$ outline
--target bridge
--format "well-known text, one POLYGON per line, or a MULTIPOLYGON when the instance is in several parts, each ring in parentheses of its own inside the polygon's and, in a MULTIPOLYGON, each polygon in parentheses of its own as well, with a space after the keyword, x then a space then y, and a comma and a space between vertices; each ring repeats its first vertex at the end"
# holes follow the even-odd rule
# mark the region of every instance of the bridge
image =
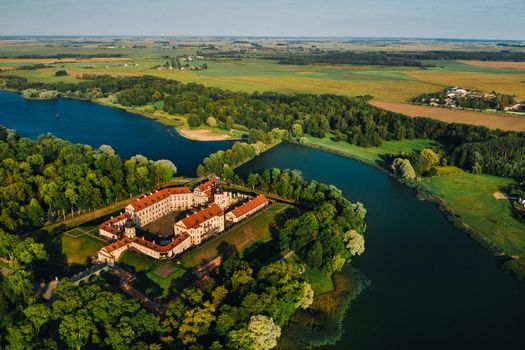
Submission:
POLYGON ((102 264, 97 264, 76 274, 68 279, 68 281, 76 285, 79 285, 81 281, 82 281, 94 275, 99 275, 104 271, 108 271, 110 266, 106 263, 102 264))

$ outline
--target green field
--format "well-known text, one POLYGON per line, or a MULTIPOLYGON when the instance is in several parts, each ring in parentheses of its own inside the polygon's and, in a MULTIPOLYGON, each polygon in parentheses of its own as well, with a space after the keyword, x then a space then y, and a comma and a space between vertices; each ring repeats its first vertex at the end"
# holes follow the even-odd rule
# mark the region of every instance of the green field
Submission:
POLYGON ((162 295, 166 295, 170 286, 172 281, 182 276, 188 270, 172 261, 162 261, 160 262, 138 254, 132 251, 125 251, 119 259, 118 264, 138 275, 139 278, 144 277, 158 285, 162 290, 162 295), (167 273, 163 274, 161 270, 165 269, 167 273))
POLYGON ((271 240, 270 230, 270 226, 275 220, 276 215, 287 209, 289 205, 277 203, 271 206, 262 212, 253 217, 247 219, 231 230, 219 237, 184 255, 181 260, 184 266, 188 268, 201 265, 203 261, 208 261, 217 256, 217 248, 221 242, 227 242, 236 246, 242 257, 246 249, 256 244, 262 244, 271 240))
POLYGON ((334 141, 330 139, 330 136, 323 138, 319 138, 308 136, 309 145, 332 152, 349 156, 368 163, 376 164, 381 161, 381 155, 390 154, 395 154, 403 152, 409 152, 422 149, 424 148, 438 145, 435 141, 419 139, 408 139, 396 141, 384 141, 381 146, 366 148, 358 146, 342 141, 334 141))
MULTIPOLYGON (((123 60, 88 60, 59 62, 55 63, 51 60, 44 63, 53 67, 34 70, 11 70, 21 65, 38 63, 32 59, 18 60, 0 60, 0 75, 16 75, 25 77, 34 82, 73 82, 84 74, 101 75, 127 76, 148 74, 184 82, 197 82, 205 85, 246 92, 263 91, 330 93, 349 96, 364 95, 372 95, 379 100, 403 102, 423 93, 437 91, 447 86, 456 85, 484 91, 494 91, 515 95, 519 98, 525 98, 525 87, 524 83, 525 70, 481 67, 456 61, 430 61, 424 62, 434 66, 424 69, 409 67, 391 67, 356 65, 315 64, 309 65, 287 65, 271 60, 253 58, 233 59, 221 59, 210 61, 195 61, 196 66, 206 62, 209 69, 198 71, 157 70, 153 67, 166 62, 166 55, 196 54, 196 49, 186 48, 168 49, 150 42, 142 42, 147 48, 135 49, 129 47, 114 49, 111 53, 125 55, 123 60), (54 73, 60 69, 66 70, 71 75, 63 77, 55 77, 54 73)), ((79 54, 108 54, 107 50, 95 47, 67 47, 56 43, 50 44, 43 42, 8 42, 0 44, 0 50, 4 56, 37 55, 54 55, 58 53, 79 54)), ((222 45, 214 43, 229 51, 229 44, 222 45)), ((373 47, 361 47, 360 50, 374 50, 373 47)))
POLYGON ((61 238, 62 246, 62 252, 66 255, 68 264, 70 265, 75 264, 85 265, 88 258, 96 255, 101 248, 107 244, 101 240, 92 237, 86 234, 78 235, 77 236, 78 232, 74 237, 68 236, 67 234, 63 234, 61 238))
POLYGON ((420 186, 443 200, 446 204, 455 214, 459 215, 464 223, 480 233, 491 242, 504 250, 507 255, 514 256, 522 256, 525 252, 525 226, 511 216, 511 205, 509 200, 503 199, 497 200, 492 194, 513 183, 513 179, 484 175, 475 175, 468 173, 457 173, 444 176, 426 178, 419 182, 420 186))
POLYGON ((335 288, 331 276, 324 272, 310 267, 306 265, 306 269, 304 273, 305 278, 312 287, 315 293, 315 295, 319 295, 325 293, 333 291, 335 288))

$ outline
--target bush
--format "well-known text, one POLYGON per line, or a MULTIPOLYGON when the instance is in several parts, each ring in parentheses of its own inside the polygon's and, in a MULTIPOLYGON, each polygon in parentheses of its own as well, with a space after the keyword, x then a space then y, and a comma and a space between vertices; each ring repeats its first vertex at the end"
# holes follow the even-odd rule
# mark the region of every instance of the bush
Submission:
POLYGON ((63 70, 59 70, 55 72, 55 76, 59 77, 60 76, 66 76, 68 75, 67 71, 63 70))

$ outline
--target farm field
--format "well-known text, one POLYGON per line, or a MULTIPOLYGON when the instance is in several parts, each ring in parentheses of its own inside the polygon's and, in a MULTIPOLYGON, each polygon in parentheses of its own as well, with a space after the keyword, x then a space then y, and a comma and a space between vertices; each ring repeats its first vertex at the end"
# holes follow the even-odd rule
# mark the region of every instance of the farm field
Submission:
POLYGON ((413 117, 420 116, 439 120, 450 123, 459 123, 485 126, 492 129, 498 129, 516 131, 525 131, 525 117, 506 115, 500 115, 492 113, 479 112, 460 110, 454 110, 446 108, 415 105, 407 103, 393 102, 377 100, 372 100, 370 104, 383 109, 405 114, 413 117))
POLYGON ((270 225, 274 222, 277 215, 287 209, 289 205, 278 203, 271 205, 266 209, 241 223, 218 238, 211 241, 184 255, 181 260, 183 266, 188 268, 198 266, 204 261, 208 261, 217 256, 217 248, 221 242, 227 242, 236 246, 241 256, 245 253, 247 249, 255 244, 262 244, 271 240, 270 225))
POLYGON ((459 216, 464 223, 477 231, 485 238, 500 248, 509 256, 523 256, 525 252, 525 237, 522 224, 512 217, 510 200, 506 199, 496 199, 494 193, 513 183, 513 179, 484 175, 475 175, 466 172, 441 176, 429 177, 420 181, 418 186, 434 194, 445 202, 446 206, 459 216))
MULTIPOLYGON (((16 75, 25 77, 34 82, 73 82, 84 74, 98 75, 107 74, 118 76, 143 75, 147 74, 187 82, 197 82, 205 85, 246 92, 265 91, 331 93, 349 96, 364 95, 371 95, 380 100, 402 102, 422 93, 437 91, 447 86, 457 85, 472 89, 514 94, 519 98, 525 98, 525 71, 520 63, 507 65, 497 62, 491 62, 485 65, 477 61, 426 61, 434 66, 426 69, 404 67, 393 67, 321 64, 305 65, 284 65, 271 60, 255 59, 220 59, 213 61, 205 61, 209 69, 200 71, 184 72, 173 70, 165 70, 157 71, 154 67, 165 62, 164 55, 176 55, 192 53, 191 49, 178 48, 168 51, 163 47, 157 47, 147 43, 144 49, 121 48, 110 52, 127 57, 80 59, 41 59, 0 58, 0 66, 10 69, 0 73, 0 75, 16 75), (11 69, 19 66, 36 63, 45 63, 53 67, 27 71, 11 69), (70 75, 63 77, 55 77, 54 72, 59 69, 65 69, 70 75)), ((58 45, 49 47, 35 43, 29 44, 4 43, 0 47, 4 55, 50 55, 58 52, 72 54, 110 54, 105 50, 87 45, 81 48, 62 47, 58 45)))
POLYGON ((496 69, 501 69, 518 70, 525 71, 525 62, 512 62, 490 61, 477 61, 473 60, 467 61, 462 60, 458 61, 464 64, 476 66, 476 67, 496 69))

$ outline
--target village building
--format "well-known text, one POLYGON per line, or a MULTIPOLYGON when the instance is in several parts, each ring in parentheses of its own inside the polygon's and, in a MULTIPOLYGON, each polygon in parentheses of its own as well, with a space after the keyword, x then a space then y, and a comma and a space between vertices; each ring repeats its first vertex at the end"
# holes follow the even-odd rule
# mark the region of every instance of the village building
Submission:
POLYGON ((168 259, 181 253, 191 247, 191 240, 188 234, 182 234, 173 238, 171 242, 165 245, 159 245, 154 242, 136 236, 132 237, 127 236, 102 248, 98 253, 98 258, 99 262, 115 263, 123 252, 131 248, 143 254, 151 257, 155 259, 168 259))
POLYGON ((216 204, 212 204, 211 206, 188 216, 177 222, 174 226, 174 230, 176 235, 187 233, 189 234, 194 245, 200 244, 202 240, 206 235, 214 233, 219 233, 224 231, 224 212, 222 208, 216 204))
POLYGON ((238 207, 229 212, 225 214, 226 220, 231 222, 236 223, 242 220, 267 206, 269 203, 268 199, 263 195, 259 195, 238 207))
POLYGON ((214 178, 201 184, 194 189, 194 205, 198 206, 199 205, 205 205, 209 203, 213 202, 213 194, 214 196, 213 190, 218 182, 218 178, 214 178))
POLYGON ((173 211, 185 210, 190 209, 193 205, 193 201, 194 195, 189 187, 174 187, 161 190, 139 199, 125 207, 126 213, 135 223, 136 227, 141 227, 166 215, 173 211))

